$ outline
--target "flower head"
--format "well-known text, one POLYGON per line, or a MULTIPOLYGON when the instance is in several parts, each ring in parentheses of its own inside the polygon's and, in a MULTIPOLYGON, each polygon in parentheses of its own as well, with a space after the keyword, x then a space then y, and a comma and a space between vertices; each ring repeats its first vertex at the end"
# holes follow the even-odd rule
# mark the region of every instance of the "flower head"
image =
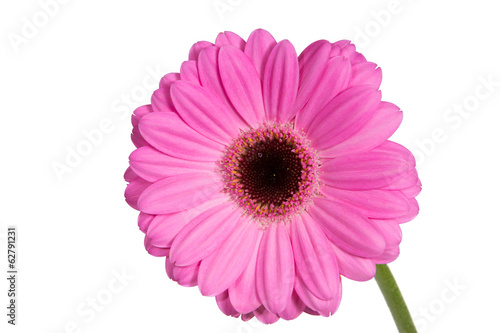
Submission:
POLYGON ((401 238, 400 224, 417 216, 418 207, 415 197, 421 189, 412 154, 402 146, 388 140, 402 121, 402 112, 393 104, 381 101, 381 70, 362 56, 349 41, 330 42, 322 40, 312 43, 298 57, 292 44, 287 39, 278 43, 267 31, 259 29, 252 32, 247 41, 230 32, 220 33, 214 44, 207 42, 195 42, 179 72, 164 75, 149 104, 138 108, 132 116, 132 140, 137 148, 130 156, 130 165, 125 174, 128 185, 125 194, 128 204, 139 211, 139 227, 145 234, 145 247, 152 255, 166 257, 166 270, 169 277, 184 286, 198 286, 204 296, 215 296, 220 309, 226 314, 247 320, 255 316, 264 323, 293 319, 302 313, 329 316, 338 308, 341 296, 341 275, 357 281, 370 280, 376 273, 376 264, 389 263, 398 257, 401 238))
POLYGON ((245 213, 252 216, 254 220, 260 221, 263 227, 272 222, 287 222, 298 213, 304 211, 306 206, 311 202, 312 194, 317 193, 319 180, 317 173, 319 168, 318 159, 305 136, 301 135, 289 124, 278 124, 274 123, 259 127, 243 133, 228 147, 220 163, 222 177, 225 183, 225 191, 240 207, 245 213))

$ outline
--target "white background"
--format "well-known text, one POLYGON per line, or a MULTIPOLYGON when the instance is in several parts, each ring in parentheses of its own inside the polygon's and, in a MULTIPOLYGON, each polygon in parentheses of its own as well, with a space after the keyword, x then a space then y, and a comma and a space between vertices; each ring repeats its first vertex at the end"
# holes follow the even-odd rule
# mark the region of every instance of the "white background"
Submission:
POLYGON ((397 331, 374 280, 362 283, 343 279, 344 293, 339 311, 330 319, 303 315, 296 320, 265 326, 224 316, 213 299, 201 296, 196 288, 182 288, 167 278, 162 259, 149 256, 143 247, 143 235, 136 226, 136 212, 127 206, 122 196, 126 185, 122 177, 131 151, 129 115, 135 107, 147 103, 154 87, 150 72, 177 72, 191 45, 198 40, 214 41, 218 31, 234 31, 246 39, 253 28, 266 28, 279 40, 289 38, 299 52, 316 39, 353 39, 367 58, 382 67, 384 77, 382 85, 383 99, 399 105, 404 111, 404 122, 393 139, 409 147, 418 157, 423 190, 418 198, 422 213, 413 221, 404 225, 400 257, 391 266, 421 332, 497 332, 500 294, 498 281, 499 227, 499 163, 500 84, 499 10, 491 0, 461 1, 402 0, 328 1, 201 0, 195 1, 65 0, 46 21, 39 1, 26 0, 12 2, 2 1, 0 6, 1 38, 0 84, 1 126, 0 256, 1 278, 6 272, 6 229, 9 224, 18 226, 19 266, 18 327, 6 325, 7 286, 5 277, 0 284, 0 331, 53 333, 74 332, 393 332, 397 331), (52 164, 65 162, 68 152, 86 140, 83 132, 96 130, 106 118, 112 127, 75 168, 58 179, 52 164), (92 313, 87 302, 98 296, 107 303, 92 313), (124 270, 131 279, 121 285, 113 279, 124 270), (26 22, 36 23, 39 27, 27 34, 26 22), (25 38, 19 46, 12 42, 13 36, 25 38), (226 11, 220 13, 213 4, 226 5, 226 11), (463 117, 454 111, 455 106, 465 109, 463 117), (481 83, 488 78, 497 84, 492 86, 481 83), (109 294, 110 282, 115 293, 109 294))

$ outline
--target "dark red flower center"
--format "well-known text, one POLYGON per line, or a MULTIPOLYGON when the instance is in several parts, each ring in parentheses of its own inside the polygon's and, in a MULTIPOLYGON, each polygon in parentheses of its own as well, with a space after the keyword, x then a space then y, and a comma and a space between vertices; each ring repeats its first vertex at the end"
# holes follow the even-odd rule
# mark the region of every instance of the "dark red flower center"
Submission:
POLYGON ((276 219, 286 218, 293 213, 303 210, 305 205, 309 201, 317 186, 317 158, 310 148, 309 143, 304 137, 295 132, 291 125, 270 125, 244 133, 234 141, 232 145, 228 148, 224 157, 220 162, 222 174, 226 185, 226 190, 237 203, 249 213, 257 217, 276 219))
POLYGON ((247 148, 241 155, 241 160, 239 164, 239 168, 241 176, 240 181, 244 190, 248 195, 259 203, 266 205, 280 206, 284 202, 300 189, 301 177, 303 170, 300 157, 295 151, 296 145, 292 142, 281 142, 277 140, 263 140, 247 148))

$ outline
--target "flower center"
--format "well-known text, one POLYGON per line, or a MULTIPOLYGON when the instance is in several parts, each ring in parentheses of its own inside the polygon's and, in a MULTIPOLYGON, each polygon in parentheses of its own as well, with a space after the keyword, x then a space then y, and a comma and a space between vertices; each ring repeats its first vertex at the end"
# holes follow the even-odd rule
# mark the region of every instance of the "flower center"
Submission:
POLYGON ((293 214, 303 211, 310 201, 317 188, 318 179, 317 175, 318 165, 316 154, 310 147, 309 141, 302 135, 296 132, 291 125, 271 124, 241 134, 227 149, 223 158, 220 162, 220 169, 226 186, 225 191, 248 213, 258 218, 265 224, 272 220, 286 220, 293 214))

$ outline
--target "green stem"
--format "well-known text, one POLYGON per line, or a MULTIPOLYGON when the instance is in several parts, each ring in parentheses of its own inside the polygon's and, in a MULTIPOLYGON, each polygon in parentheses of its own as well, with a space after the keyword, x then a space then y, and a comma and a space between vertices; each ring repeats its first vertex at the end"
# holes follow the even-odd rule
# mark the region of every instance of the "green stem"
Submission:
POLYGON ((377 272, 375 276, 375 279, 383 295, 392 315, 398 329, 399 333, 417 333, 416 329, 406 304, 399 288, 388 266, 384 264, 385 265, 377 265, 377 272))

